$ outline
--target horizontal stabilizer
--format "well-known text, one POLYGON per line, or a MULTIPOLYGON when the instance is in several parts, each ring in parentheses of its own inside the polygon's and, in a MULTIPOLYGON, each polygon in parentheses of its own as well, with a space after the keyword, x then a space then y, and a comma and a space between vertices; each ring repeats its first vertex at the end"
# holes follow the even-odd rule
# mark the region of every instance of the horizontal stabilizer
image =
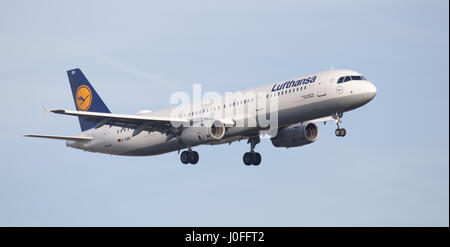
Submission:
POLYGON ((91 137, 86 137, 68 136, 64 136, 46 135, 38 135, 30 134, 28 135, 23 135, 26 137, 46 138, 51 139, 65 140, 80 141, 88 141, 94 139, 91 137))

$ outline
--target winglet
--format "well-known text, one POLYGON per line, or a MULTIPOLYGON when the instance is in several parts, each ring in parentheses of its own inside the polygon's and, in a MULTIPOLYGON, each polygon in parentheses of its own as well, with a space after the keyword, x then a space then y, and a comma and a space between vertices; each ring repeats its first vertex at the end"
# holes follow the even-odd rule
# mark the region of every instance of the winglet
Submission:
POLYGON ((43 107, 43 108, 45 112, 45 116, 48 116, 49 110, 49 109, 44 106, 43 107))

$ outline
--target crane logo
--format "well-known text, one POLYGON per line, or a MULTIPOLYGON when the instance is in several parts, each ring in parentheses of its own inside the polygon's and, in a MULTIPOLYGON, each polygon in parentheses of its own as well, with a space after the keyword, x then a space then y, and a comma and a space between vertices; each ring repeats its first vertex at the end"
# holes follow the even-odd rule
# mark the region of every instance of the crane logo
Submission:
POLYGON ((85 85, 80 85, 82 86, 79 86, 76 92, 76 105, 79 111, 88 111, 91 105, 92 99, 92 93, 89 87, 85 85))

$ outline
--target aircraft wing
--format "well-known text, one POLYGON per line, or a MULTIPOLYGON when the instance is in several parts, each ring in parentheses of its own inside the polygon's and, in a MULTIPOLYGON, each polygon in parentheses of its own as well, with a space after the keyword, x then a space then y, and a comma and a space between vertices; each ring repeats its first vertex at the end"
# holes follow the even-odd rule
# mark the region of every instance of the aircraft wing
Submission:
POLYGON ((167 117, 144 115, 136 115, 120 114, 106 113, 94 112, 76 111, 58 109, 49 111, 58 114, 70 115, 74 116, 83 117, 86 121, 90 121, 96 123, 96 128, 106 125, 122 127, 135 129, 132 135, 134 136, 145 130, 148 131, 157 131, 163 133, 167 133, 171 132, 172 123, 176 123, 180 125, 186 124, 190 123, 188 119, 173 118, 167 117))

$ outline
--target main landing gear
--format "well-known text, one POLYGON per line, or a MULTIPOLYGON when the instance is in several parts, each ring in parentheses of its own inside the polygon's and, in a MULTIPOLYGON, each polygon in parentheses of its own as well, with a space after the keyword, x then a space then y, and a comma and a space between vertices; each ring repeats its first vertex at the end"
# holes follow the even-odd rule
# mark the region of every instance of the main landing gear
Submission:
POLYGON ((342 122, 343 113, 341 112, 339 112, 335 114, 332 117, 336 119, 336 123, 338 128, 335 131, 335 135, 339 137, 344 137, 346 134, 346 130, 345 128, 341 128, 341 126, 340 126, 342 122))
POLYGON ((199 155, 196 151, 192 151, 191 147, 190 149, 189 147, 188 151, 183 151, 180 156, 180 159, 183 164, 187 164, 190 163, 194 165, 198 163, 199 159, 199 155))
POLYGON ((259 135, 258 137, 249 138, 247 142, 251 144, 251 150, 250 152, 246 152, 243 156, 243 160, 244 164, 248 166, 253 165, 257 166, 260 165, 262 159, 261 155, 257 152, 254 152, 254 149, 257 143, 258 144, 260 141, 259 135))

